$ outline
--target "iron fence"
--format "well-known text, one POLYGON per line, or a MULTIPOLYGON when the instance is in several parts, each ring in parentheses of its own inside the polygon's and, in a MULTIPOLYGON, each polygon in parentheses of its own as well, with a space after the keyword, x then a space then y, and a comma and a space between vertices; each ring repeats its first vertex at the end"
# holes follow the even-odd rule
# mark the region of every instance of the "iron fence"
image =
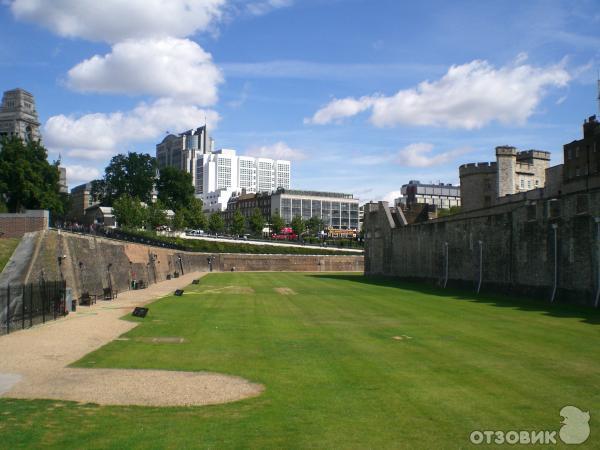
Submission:
POLYGON ((25 329, 37 324, 56 319, 66 315, 66 284, 64 280, 25 284, 0 286, 0 335, 9 333, 18 329, 25 329))

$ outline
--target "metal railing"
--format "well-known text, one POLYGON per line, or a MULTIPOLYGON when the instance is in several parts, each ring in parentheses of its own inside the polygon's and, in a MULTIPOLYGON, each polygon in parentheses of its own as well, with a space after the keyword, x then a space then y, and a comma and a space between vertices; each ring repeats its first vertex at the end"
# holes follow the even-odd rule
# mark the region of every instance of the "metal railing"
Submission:
POLYGON ((11 284, 0 287, 0 335, 9 333, 14 330, 29 328, 34 325, 57 319, 66 315, 66 282, 62 281, 43 281, 39 283, 21 284, 11 284))

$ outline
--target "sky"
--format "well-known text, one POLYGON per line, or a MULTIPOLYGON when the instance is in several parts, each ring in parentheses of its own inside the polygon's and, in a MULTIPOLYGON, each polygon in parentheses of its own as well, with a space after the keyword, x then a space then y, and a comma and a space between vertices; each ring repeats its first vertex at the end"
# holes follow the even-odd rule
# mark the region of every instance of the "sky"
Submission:
POLYGON ((496 145, 552 151, 552 164, 562 164, 562 145, 580 138, 583 119, 598 112, 596 83, 600 66, 600 0, 455 1, 337 0, 0 0, 0 91, 21 87, 34 94, 45 144, 52 160, 60 158, 72 187, 99 177, 114 154, 134 151, 155 154, 155 146, 168 132, 176 133, 208 123, 217 148, 234 148, 240 153, 292 160, 291 188, 352 193, 362 201, 393 200, 407 181, 458 183, 459 164, 493 160, 496 145))

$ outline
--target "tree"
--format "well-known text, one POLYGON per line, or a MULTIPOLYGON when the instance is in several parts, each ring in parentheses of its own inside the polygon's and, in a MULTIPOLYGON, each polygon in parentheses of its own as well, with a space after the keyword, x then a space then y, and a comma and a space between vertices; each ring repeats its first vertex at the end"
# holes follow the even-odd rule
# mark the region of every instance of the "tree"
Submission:
POLYGON ((0 194, 9 212, 19 212, 25 209, 47 209, 57 215, 63 215, 65 207, 65 196, 60 194, 58 161, 50 164, 47 159, 47 151, 39 142, 33 141, 25 142, 19 138, 15 137, 8 139, 3 139, 0 143, 0 194))
POLYGON ((295 234, 299 236, 303 234, 305 230, 305 224, 303 220, 300 216, 295 216, 292 220, 291 225, 292 229, 295 234))
POLYGON ((206 228, 207 222, 206 217, 203 212, 203 205, 201 200, 194 198, 193 197, 187 208, 182 208, 180 211, 184 214, 185 226, 194 229, 202 229, 206 228))
POLYGON ((271 231, 276 234, 280 233, 282 229, 285 225, 285 223, 283 219, 280 215, 277 214, 271 217, 271 231))
POLYGON ((119 226, 127 228, 141 228, 147 220, 147 211, 141 204, 138 198, 133 197, 128 194, 124 194, 116 199, 113 204, 113 213, 119 226))
POLYGON ((186 223, 185 215, 185 211, 186 210, 182 209, 181 210, 175 211, 175 215, 171 221, 171 225, 172 229, 176 230, 180 230, 184 228, 186 223))
POLYGON ((246 221, 239 209, 236 209, 233 215, 233 218, 231 226, 231 231, 233 235, 239 236, 244 234, 246 227, 246 221))
POLYGON ((250 226, 254 234, 258 236, 262 234, 262 231, 265 225, 265 219, 261 212, 259 208, 254 208, 251 215, 249 220, 250 226))
POLYGON ((192 175, 173 167, 166 167, 160 170, 160 175, 156 182, 156 188, 158 192, 158 199, 162 201, 168 208, 176 211, 183 208, 188 208, 195 199, 194 195, 195 189, 192 183, 192 175))
POLYGON ((448 209, 441 209, 443 208, 438 209, 438 217, 442 217, 460 213, 462 207, 458 206, 453 206, 448 209))
POLYGON ((316 235, 323 229, 324 225, 324 224, 323 220, 315 216, 313 216, 307 221, 306 222, 306 226, 310 232, 312 234, 316 235))
POLYGON ((224 229, 224 223, 223 219, 219 213, 213 213, 210 217, 208 222, 208 226, 209 230, 213 233, 219 233, 223 231, 224 229))
POLYGON ((148 205, 146 211, 146 220, 151 229, 155 229, 160 226, 166 225, 168 222, 164 204, 159 200, 155 202, 148 205))
POLYGON ((105 169, 104 179, 92 181, 92 196, 97 199, 103 205, 108 206, 112 206, 116 199, 125 194, 135 197, 146 203, 150 204, 152 191, 154 187, 157 166, 155 158, 145 154, 131 152, 126 155, 121 154, 114 156, 109 164, 105 169))

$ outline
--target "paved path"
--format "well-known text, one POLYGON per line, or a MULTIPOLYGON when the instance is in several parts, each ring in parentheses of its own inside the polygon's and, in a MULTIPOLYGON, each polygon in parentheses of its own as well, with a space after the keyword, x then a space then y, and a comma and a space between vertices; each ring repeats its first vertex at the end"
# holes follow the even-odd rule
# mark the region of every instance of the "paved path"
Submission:
POLYGON ((47 398, 103 404, 169 406, 225 403, 260 394, 264 387, 238 377, 202 372, 187 372, 152 370, 97 369, 79 369, 66 367, 92 351, 117 338, 137 325, 119 318, 137 306, 141 306, 187 285, 194 279, 205 274, 196 272, 171 280, 152 285, 148 289, 120 293, 118 299, 111 301, 100 301, 90 307, 78 306, 77 312, 71 313, 65 318, 0 337, 0 396, 15 398, 47 398))

